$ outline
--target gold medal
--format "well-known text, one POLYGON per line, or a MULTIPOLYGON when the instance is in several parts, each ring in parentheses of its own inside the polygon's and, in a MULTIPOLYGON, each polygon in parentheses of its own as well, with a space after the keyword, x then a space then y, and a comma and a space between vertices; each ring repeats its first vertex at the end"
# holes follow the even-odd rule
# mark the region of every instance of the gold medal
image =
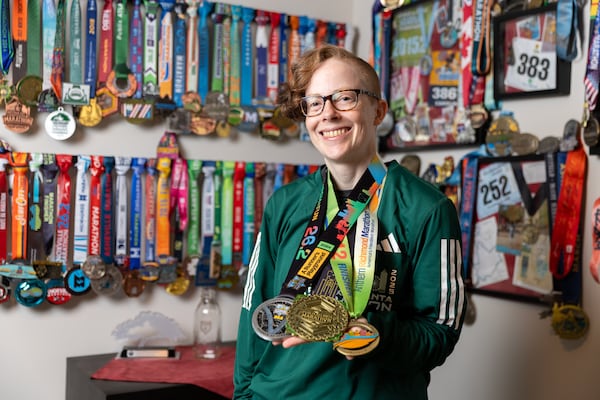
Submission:
POLYGON ((42 90, 42 78, 36 76, 31 75, 23 77, 17 84, 16 89, 16 94, 19 99, 25 104, 29 106, 36 106, 39 97, 42 90))
POLYGON ((340 353, 347 356, 359 356, 370 352, 379 345, 380 337, 377 328, 366 322, 354 320, 349 323, 347 328, 339 340, 334 343, 334 349, 340 353))
POLYGON ((177 266, 177 278, 172 282, 167 285, 166 289, 167 293, 179 296, 184 294, 189 289, 190 283, 190 279, 186 269, 181 266, 177 266))
POLYGON ((322 295, 311 295, 296 298, 289 310, 287 316, 287 328, 293 334, 308 341, 335 341, 342 335, 348 325, 349 315, 341 302, 331 297, 322 295))
POLYGON ((579 339, 586 335, 589 328, 589 318, 582 308, 573 304, 567 304, 559 305, 555 303, 552 312, 552 327, 558 336, 563 339, 579 339))
POLYGON ((97 102, 96 98, 92 98, 89 105, 83 106, 80 110, 78 119, 81 124, 85 126, 92 127, 97 125, 101 122, 102 118, 102 109, 97 102))

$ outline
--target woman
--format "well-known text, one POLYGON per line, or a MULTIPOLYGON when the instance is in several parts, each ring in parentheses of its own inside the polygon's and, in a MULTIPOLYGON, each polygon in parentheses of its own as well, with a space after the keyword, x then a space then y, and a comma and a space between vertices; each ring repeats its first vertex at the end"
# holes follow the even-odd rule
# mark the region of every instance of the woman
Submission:
POLYGON ((234 383, 234 398, 271 399, 426 399, 431 370, 442 363, 452 351, 459 337, 466 303, 461 275, 460 229, 454 205, 437 188, 419 179, 395 162, 383 164, 378 156, 376 130, 386 114, 388 104, 379 97, 379 80, 373 68, 363 60, 340 48, 327 46, 307 52, 293 67, 290 82, 280 95, 279 102, 284 115, 305 122, 312 143, 323 157, 325 165, 318 171, 283 187, 272 195, 267 205, 251 263, 243 299, 237 343, 234 383))

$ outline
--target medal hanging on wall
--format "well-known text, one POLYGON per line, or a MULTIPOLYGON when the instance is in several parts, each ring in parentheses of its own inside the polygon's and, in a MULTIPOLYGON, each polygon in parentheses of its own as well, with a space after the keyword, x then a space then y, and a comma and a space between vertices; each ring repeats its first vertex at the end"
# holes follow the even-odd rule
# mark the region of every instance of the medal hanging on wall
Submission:
POLYGON ((81 107, 79 111, 78 120, 80 124, 90 127, 98 125, 102 119, 102 110, 97 101, 96 94, 96 81, 97 77, 96 56, 97 42, 96 44, 97 10, 96 0, 88 0, 86 14, 86 27, 85 50, 84 83, 89 87, 90 95, 89 104, 81 107))

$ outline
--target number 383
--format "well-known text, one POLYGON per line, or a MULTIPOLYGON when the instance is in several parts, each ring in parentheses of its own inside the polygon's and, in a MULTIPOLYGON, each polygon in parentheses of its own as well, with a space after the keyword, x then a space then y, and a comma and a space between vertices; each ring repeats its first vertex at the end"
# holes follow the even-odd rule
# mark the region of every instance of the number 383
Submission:
POLYGON ((551 63, 548 58, 542 58, 535 55, 530 55, 523 52, 519 57, 519 63, 517 67, 517 73, 520 75, 525 75, 531 78, 537 78, 543 81, 547 79, 549 74, 549 70, 551 63))

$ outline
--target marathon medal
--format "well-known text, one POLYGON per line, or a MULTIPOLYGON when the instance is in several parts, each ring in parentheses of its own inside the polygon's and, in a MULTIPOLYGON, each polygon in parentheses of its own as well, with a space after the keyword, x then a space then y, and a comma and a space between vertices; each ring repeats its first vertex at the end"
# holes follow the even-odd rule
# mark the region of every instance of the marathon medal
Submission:
POLYGON ((7 129, 15 133, 25 133, 30 129, 33 123, 33 118, 30 114, 30 107, 24 104, 17 98, 13 98, 13 100, 7 104, 5 114, 2 118, 7 129))
POLYGON ((281 340, 290 336, 286 330, 286 317, 289 309, 293 303, 293 299, 289 297, 279 296, 263 303, 256 308, 252 316, 252 326, 256 334, 264 340, 271 341, 281 340))
POLYGON ((92 280, 91 284, 92 290, 98 294, 103 295, 113 295, 119 291, 122 287, 123 277, 120 271, 116 266, 111 264, 106 268, 106 272, 101 278, 92 280))
POLYGON ((73 295, 82 295, 88 293, 91 289, 91 282, 82 269, 78 267, 73 267, 75 268, 71 268, 65 277, 65 286, 67 290, 73 295))
POLYGON ((42 92, 42 78, 36 76, 30 75, 26 76, 19 81, 16 86, 16 94, 19 99, 27 106, 32 107, 37 106, 37 102, 41 92, 42 92))
POLYGON ((353 320, 348 325, 341 337, 333 345, 334 349, 345 356, 358 356, 366 354, 373 350, 379 344, 380 338, 379 333, 375 327, 368 323, 358 320, 353 320))
POLYGON ((345 330, 348 325, 349 319, 349 315, 343 304, 339 301, 329 296, 319 295, 312 295, 308 296, 300 296, 293 302, 288 311, 287 316, 287 328, 292 334, 308 341, 330 341, 337 340, 345 330))
POLYGON ((74 118, 68 113, 64 111, 63 107, 59 107, 57 111, 51 112, 45 120, 45 130, 50 137, 56 140, 65 140, 71 137, 75 133, 76 125, 74 118))

